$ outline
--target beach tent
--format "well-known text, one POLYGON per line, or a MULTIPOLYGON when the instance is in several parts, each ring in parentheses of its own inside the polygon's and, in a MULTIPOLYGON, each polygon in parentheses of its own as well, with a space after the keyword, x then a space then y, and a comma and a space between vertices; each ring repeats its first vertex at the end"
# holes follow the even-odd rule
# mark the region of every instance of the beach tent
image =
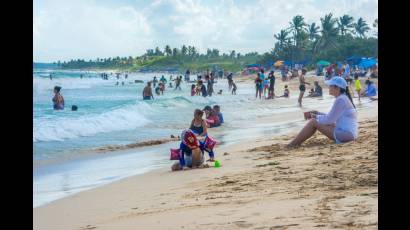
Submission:
POLYGON ((365 68, 369 68, 375 65, 376 65, 376 60, 374 59, 364 59, 366 60, 362 60, 358 65, 359 67, 367 69, 365 68))
POLYGON ((359 63, 363 60, 361 59, 366 59, 363 57, 353 56, 348 58, 345 60, 353 64, 354 65, 360 64, 359 63))
POLYGON ((321 60, 317 62, 317 65, 328 66, 332 63, 329 62, 324 60, 321 60))

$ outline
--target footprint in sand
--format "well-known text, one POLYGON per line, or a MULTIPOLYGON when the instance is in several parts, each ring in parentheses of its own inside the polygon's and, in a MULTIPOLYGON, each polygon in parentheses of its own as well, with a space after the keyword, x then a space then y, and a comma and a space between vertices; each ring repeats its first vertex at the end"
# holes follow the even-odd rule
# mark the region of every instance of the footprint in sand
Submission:
POLYGON ((79 228, 82 230, 87 230, 96 229, 97 227, 91 225, 87 225, 86 227, 79 228))
POLYGON ((231 222, 233 223, 237 226, 241 228, 248 228, 254 225, 250 223, 248 223, 245 221, 233 221, 235 222, 231 222))

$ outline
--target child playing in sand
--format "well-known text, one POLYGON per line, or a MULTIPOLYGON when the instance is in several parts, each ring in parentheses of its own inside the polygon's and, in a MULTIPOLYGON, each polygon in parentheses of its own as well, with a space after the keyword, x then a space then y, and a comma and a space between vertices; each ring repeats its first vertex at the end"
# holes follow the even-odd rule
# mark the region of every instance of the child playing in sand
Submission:
POLYGON ((355 85, 355 89, 358 95, 359 100, 360 102, 361 90, 361 83, 359 79, 358 78, 358 74, 356 74, 354 75, 355 85))
POLYGON ((185 167, 184 166, 192 168, 194 168, 198 167, 202 165, 204 161, 203 153, 200 148, 200 144, 194 133, 190 130, 184 130, 181 135, 182 140, 180 144, 180 155, 179 162, 176 163, 170 168, 174 171, 181 170, 185 167))
POLYGON ((279 97, 284 97, 288 98, 289 97, 289 93, 290 93, 287 85, 285 85, 284 88, 284 95, 283 95, 279 97))

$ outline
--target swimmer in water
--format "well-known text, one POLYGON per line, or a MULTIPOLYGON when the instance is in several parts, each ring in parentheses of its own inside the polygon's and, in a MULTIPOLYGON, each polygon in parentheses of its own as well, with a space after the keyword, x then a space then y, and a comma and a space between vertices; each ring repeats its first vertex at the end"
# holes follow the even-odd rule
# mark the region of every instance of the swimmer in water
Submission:
POLYGON ((55 86, 54 89, 54 93, 55 95, 52 100, 53 102, 53 106, 54 110, 63 110, 64 108, 64 104, 65 104, 63 96, 60 93, 61 87, 59 86, 55 86))

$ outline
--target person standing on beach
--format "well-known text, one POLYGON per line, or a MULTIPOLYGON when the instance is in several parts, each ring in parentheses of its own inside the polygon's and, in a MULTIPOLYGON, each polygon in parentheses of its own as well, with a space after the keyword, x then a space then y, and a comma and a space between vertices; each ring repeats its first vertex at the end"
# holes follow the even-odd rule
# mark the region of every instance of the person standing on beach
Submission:
POLYGON ((205 79, 207 80, 207 92, 208 96, 212 96, 213 92, 213 87, 212 72, 211 75, 211 79, 208 74, 205 79))
POLYGON ((152 82, 148 82, 146 87, 143 90, 143 100, 151 100, 151 98, 154 99, 152 92, 151 83, 152 82))
POLYGON ((155 75, 153 79, 153 85, 155 89, 157 82, 158 84, 158 81, 155 75))
POLYGON ((203 97, 207 97, 207 91, 206 87, 203 83, 202 81, 199 81, 200 90, 203 97))
POLYGON ((327 114, 314 111, 307 112, 304 119, 309 119, 308 123, 305 126, 299 133, 287 146, 287 148, 291 148, 299 146, 318 131, 337 143, 342 143, 352 141, 356 139, 358 135, 358 131, 357 112, 348 89, 348 85, 344 78, 340 77, 335 77, 325 82, 329 87, 329 94, 335 97, 336 99, 329 113, 327 114))
POLYGON ((358 74, 355 74, 354 78, 355 80, 355 89, 358 95, 358 99, 360 103, 361 89, 361 83, 358 77, 358 74))
POLYGON ((52 79, 52 74, 50 72, 49 77, 51 81, 52 79))
POLYGON ((299 88, 300 92, 299 96, 298 101, 300 108, 302 105, 302 100, 304 93, 306 89, 305 84, 309 85, 311 84, 305 81, 305 76, 307 71, 304 67, 302 70, 302 73, 299 77, 299 84, 300 82, 299 88))
POLYGON ((274 71, 272 70, 269 75, 268 80, 269 78, 269 88, 268 97, 269 99, 273 99, 275 95, 274 93, 274 89, 275 81, 274 71))
POLYGON ((160 80, 163 84, 166 84, 167 82, 166 78, 164 76, 163 74, 160 80))
POLYGON ((236 93, 237 87, 235 83, 233 81, 232 85, 233 89, 232 87, 232 95, 236 95, 236 93))
POLYGON ((180 91, 181 89, 180 85, 182 81, 182 76, 179 77, 178 77, 174 80, 176 81, 176 85, 174 90, 176 90, 178 87, 180 91))
POLYGON ((55 86, 54 89, 54 94, 55 94, 52 100, 53 102, 53 106, 54 110, 63 110, 65 104, 63 96, 60 93, 61 87, 59 86, 55 86))
POLYGON ((232 77, 233 74, 231 72, 230 75, 229 73, 227 77, 229 89, 230 91, 232 88, 233 78, 232 80, 233 75, 232 77))
POLYGON ((257 76, 255 80, 256 93, 255 97, 256 99, 259 93, 259 97, 261 100, 262 88, 263 90, 262 82, 263 82, 261 78, 260 77, 260 73, 257 73, 257 76))
POLYGON ((344 74, 344 76, 347 82, 351 84, 352 82, 350 69, 350 65, 346 62, 348 61, 345 61, 344 74))

